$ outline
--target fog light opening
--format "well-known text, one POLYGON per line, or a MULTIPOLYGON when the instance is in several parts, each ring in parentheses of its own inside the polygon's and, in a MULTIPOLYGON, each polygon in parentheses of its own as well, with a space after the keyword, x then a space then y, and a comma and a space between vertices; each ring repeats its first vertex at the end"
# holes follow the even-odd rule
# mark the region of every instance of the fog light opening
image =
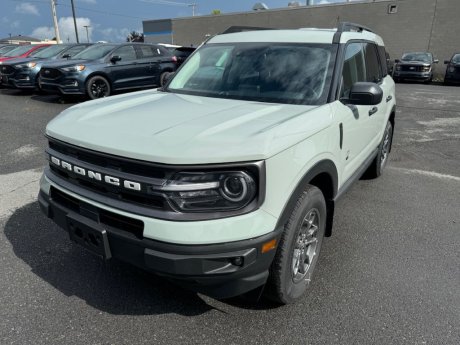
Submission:
POLYGON ((236 258, 232 258, 231 261, 232 265, 236 266, 240 266, 240 267, 244 265, 244 258, 242 257, 234 257, 236 258))

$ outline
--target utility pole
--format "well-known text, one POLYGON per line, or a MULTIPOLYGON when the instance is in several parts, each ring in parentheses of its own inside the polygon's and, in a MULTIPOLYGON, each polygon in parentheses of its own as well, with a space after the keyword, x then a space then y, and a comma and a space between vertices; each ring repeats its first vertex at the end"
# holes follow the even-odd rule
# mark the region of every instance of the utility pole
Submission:
POLYGON ((192 16, 195 16, 195 10, 197 6, 197 3, 196 3, 187 4, 189 5, 187 6, 192 8, 192 16))
POLYGON ((76 17, 75 13, 74 0, 71 0, 71 4, 73 17, 75 32, 76 38, 76 42, 79 43, 79 39, 77 27, 76 17))
POLYGON ((86 30, 87 37, 87 41, 89 44, 89 35, 88 28, 92 26, 86 25, 84 25, 84 26, 86 30))
POLYGON ((56 0, 51 0, 51 5, 53 20, 54 23, 55 33, 57 43, 59 43, 61 42, 60 37, 58 23, 56 12, 56 0))

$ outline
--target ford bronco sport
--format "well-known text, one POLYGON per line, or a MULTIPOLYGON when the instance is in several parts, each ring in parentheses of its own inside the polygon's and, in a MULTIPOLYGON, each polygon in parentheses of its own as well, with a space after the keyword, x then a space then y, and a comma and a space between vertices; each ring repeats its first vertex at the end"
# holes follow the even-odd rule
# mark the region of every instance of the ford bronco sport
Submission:
POLYGON ((49 146, 46 152, 50 162, 41 180, 39 202, 44 213, 61 227, 68 231, 71 239, 104 258, 116 258, 171 279, 191 289, 219 298, 224 298, 262 289, 271 298, 282 303, 289 303, 301 298, 308 286, 317 263, 324 237, 331 235, 335 201, 364 173, 374 177, 381 175, 390 153, 395 117, 395 84, 387 72, 383 40, 368 29, 352 23, 343 23, 335 30, 314 29, 254 31, 217 35, 202 45, 161 89, 132 93, 86 102, 67 109, 48 124, 46 130, 49 146))

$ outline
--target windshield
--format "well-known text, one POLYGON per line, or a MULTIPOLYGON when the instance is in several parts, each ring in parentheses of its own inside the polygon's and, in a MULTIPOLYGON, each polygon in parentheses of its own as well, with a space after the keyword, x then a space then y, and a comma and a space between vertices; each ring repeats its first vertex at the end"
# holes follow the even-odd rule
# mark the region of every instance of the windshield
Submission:
POLYGON ((94 60, 102 58, 106 55, 118 45, 108 45, 104 44, 102 45, 95 45, 88 48, 73 56, 72 59, 79 59, 94 60))
POLYGON ((7 53, 7 52, 12 50, 18 47, 16 46, 5 46, 1 48, 0 49, 0 55, 7 53))
POLYGON ((452 62, 455 63, 460 63, 460 54, 455 54, 452 59, 452 62))
POLYGON ((33 47, 30 45, 22 45, 4 54, 3 56, 8 57, 12 57, 21 55, 29 51, 33 47))
POLYGON ((332 70, 333 58, 333 46, 329 44, 259 43, 239 43, 235 44, 209 44, 204 46, 192 55, 171 81, 166 91, 211 97, 238 99, 265 102, 303 104, 320 104, 325 102, 328 94, 332 70))
POLYGON ((46 48, 33 53, 30 55, 36 58, 49 58, 54 56, 58 54, 62 51, 68 47, 69 46, 61 45, 54 45, 46 48))
POLYGON ((427 53, 407 53, 403 55, 402 60, 405 61, 420 61, 430 63, 432 62, 431 54, 427 53))

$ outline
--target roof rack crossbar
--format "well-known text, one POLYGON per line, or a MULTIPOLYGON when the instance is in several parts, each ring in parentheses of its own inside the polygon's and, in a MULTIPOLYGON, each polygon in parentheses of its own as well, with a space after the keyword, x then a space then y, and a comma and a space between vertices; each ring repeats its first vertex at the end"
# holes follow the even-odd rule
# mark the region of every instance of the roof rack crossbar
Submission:
POLYGON ((336 31, 340 33, 345 32, 355 31, 359 32, 366 31, 373 33, 375 32, 371 29, 365 26, 358 24, 350 22, 340 22, 336 31))
POLYGON ((273 28, 260 27, 242 26, 231 26, 219 34, 235 33, 249 31, 268 30, 277 30, 273 28))

